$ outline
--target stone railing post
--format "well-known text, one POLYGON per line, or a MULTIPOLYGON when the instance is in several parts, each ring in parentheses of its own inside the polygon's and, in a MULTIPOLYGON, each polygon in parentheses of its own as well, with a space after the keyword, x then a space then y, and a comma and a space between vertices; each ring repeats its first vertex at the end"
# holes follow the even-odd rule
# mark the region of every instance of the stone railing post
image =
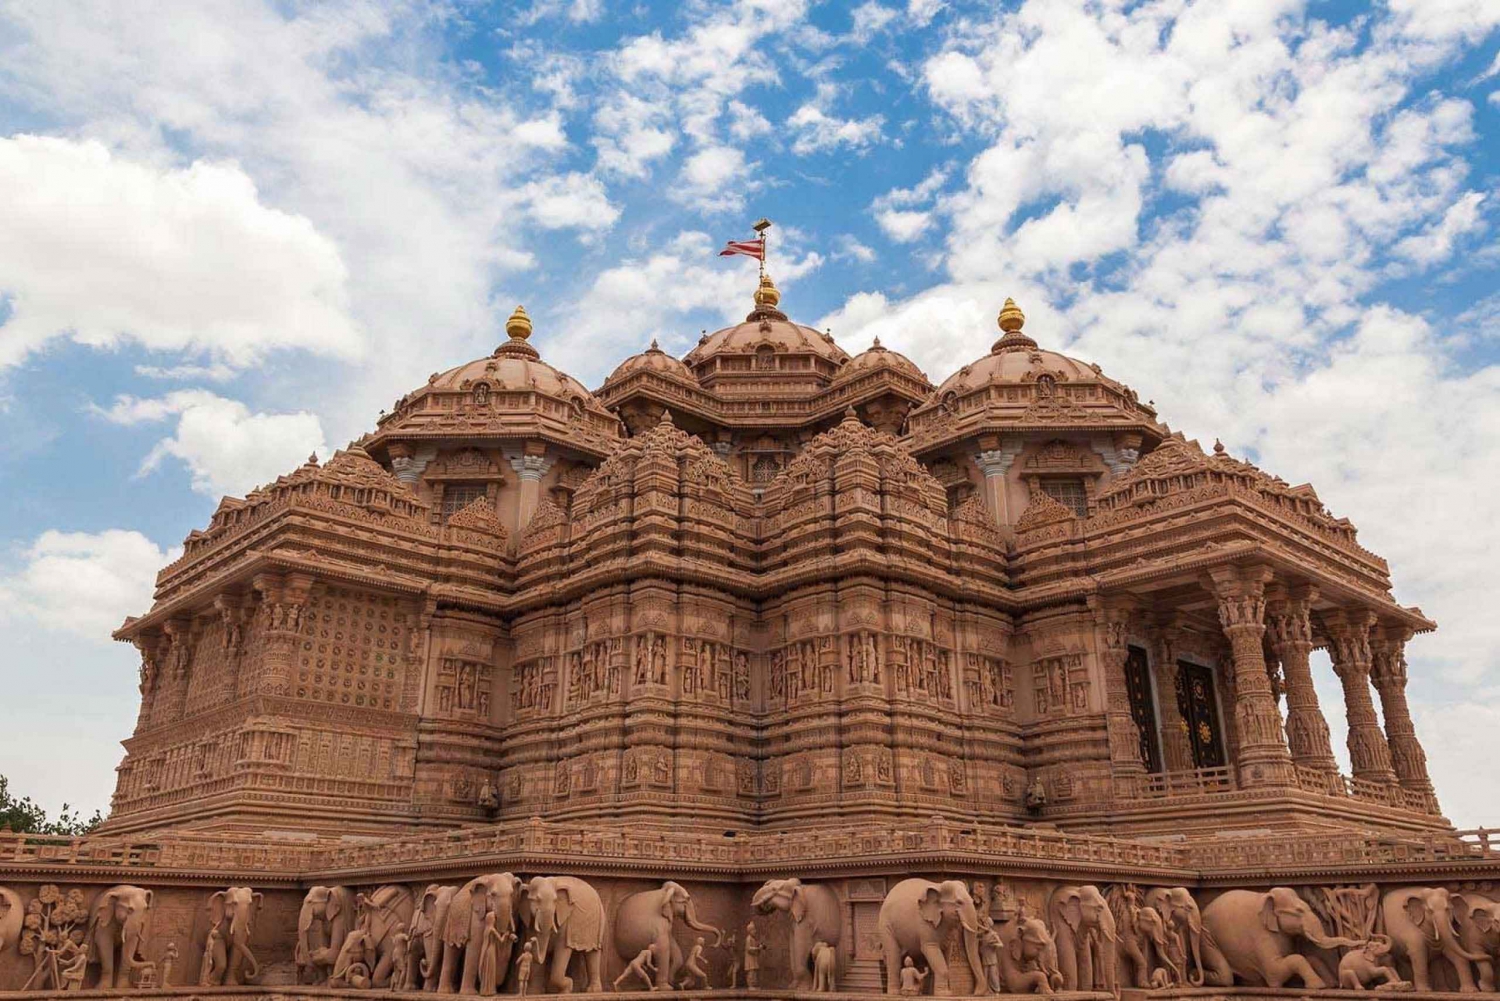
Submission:
POLYGON ((1295 764, 1329 774, 1337 773, 1338 767, 1332 752, 1329 727, 1320 707, 1312 677, 1309 659, 1313 646, 1309 606, 1316 598, 1316 591, 1305 588, 1271 602, 1268 608, 1270 646, 1281 661, 1287 701, 1286 730, 1291 755, 1295 764))
POLYGON ((1428 812, 1436 814, 1439 810, 1433 785, 1428 773, 1425 752, 1416 735, 1406 695, 1408 671, 1403 649, 1411 634, 1404 628, 1381 627, 1371 645, 1371 679, 1380 697, 1389 751, 1394 772, 1401 786, 1423 797, 1428 812))
POLYGON ((1234 704, 1238 772, 1240 787, 1295 786, 1296 778, 1266 666, 1263 647, 1265 602, 1264 587, 1272 575, 1268 567, 1225 567, 1212 570, 1203 583, 1217 598, 1221 625, 1230 645, 1235 695, 1234 704))
POLYGON ((1142 755, 1140 731, 1131 712, 1125 666, 1128 655, 1127 628, 1133 608, 1127 604, 1091 599, 1096 625, 1097 647, 1104 676, 1106 724, 1112 771, 1116 777, 1144 775, 1147 770, 1142 755))
POLYGON ((1324 624, 1329 637, 1334 670, 1340 679, 1343 688, 1348 726, 1348 742, 1353 778, 1385 785, 1396 785, 1396 777, 1391 764, 1390 750, 1376 716, 1370 689, 1371 652, 1370 635, 1375 616, 1366 610, 1348 610, 1324 616, 1324 624))
POLYGON ((1154 649, 1153 672, 1158 698, 1164 770, 1170 773, 1192 770, 1194 766, 1188 725, 1181 711, 1180 694, 1182 682, 1177 664, 1177 638, 1175 625, 1167 624, 1157 628, 1152 635, 1154 649))

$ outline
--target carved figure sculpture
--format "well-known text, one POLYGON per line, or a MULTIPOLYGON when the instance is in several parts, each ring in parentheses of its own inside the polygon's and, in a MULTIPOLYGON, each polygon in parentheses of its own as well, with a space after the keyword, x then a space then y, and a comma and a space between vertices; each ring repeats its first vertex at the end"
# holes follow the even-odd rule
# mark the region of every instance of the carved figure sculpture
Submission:
POLYGON ((536 938, 532 937, 527 939, 517 960, 517 981, 518 995, 524 998, 527 994, 532 967, 538 952, 538 944, 536 938))
POLYGON ((1449 890, 1441 888, 1405 887, 1387 891, 1381 903, 1385 933, 1392 939, 1394 957, 1406 956, 1411 966, 1413 982, 1417 991, 1433 991, 1432 964, 1436 958, 1445 957, 1455 968, 1460 992, 1474 992, 1476 988, 1471 964, 1489 959, 1485 953, 1465 949, 1459 939, 1449 890))
POLYGON ((414 913, 414 903, 410 889, 397 885, 385 885, 368 894, 358 894, 356 898, 357 926, 367 933, 368 950, 366 961, 369 966, 372 986, 379 988, 389 987, 404 969, 404 960, 398 961, 394 954, 396 933, 406 934, 414 913))
POLYGON ((1395 969, 1384 962, 1392 947, 1391 939, 1384 935, 1375 935, 1361 947, 1347 951, 1340 961, 1338 969, 1338 984, 1341 989, 1360 990, 1373 986, 1389 989, 1410 989, 1410 982, 1403 980, 1395 969))
POLYGON ((1295 939, 1302 939, 1319 948, 1330 949, 1339 947, 1360 948, 1364 942, 1327 934, 1309 905, 1290 888, 1278 887, 1268 891, 1228 890, 1202 909, 1204 928, 1213 938, 1237 978, 1252 986, 1282 987, 1292 978, 1300 979, 1304 988, 1314 990, 1327 986, 1306 958, 1297 952, 1295 939))
POLYGON ((392 990, 411 990, 407 977, 410 971, 408 961, 410 935, 404 927, 392 932, 388 938, 389 947, 387 953, 391 969, 388 985, 392 990))
POLYGON ((326 984, 347 936, 353 928, 357 919, 355 896, 349 888, 340 886, 313 886, 305 896, 299 915, 295 960, 300 982, 310 984, 326 984))
POLYGON ((944 954, 944 942, 955 930, 961 928, 965 952, 974 980, 974 994, 990 993, 978 947, 979 925, 977 910, 965 884, 957 879, 938 884, 917 877, 901 881, 891 888, 881 905, 877 925, 887 972, 887 994, 899 993, 903 958, 917 953, 925 958, 934 979, 934 992, 943 996, 951 993, 947 964, 944 954))
POLYGON ((1054 890, 1050 898, 1047 911, 1057 947, 1060 970, 1067 990, 1100 990, 1117 993, 1116 965, 1118 936, 1112 911, 1097 887, 1092 885, 1063 885, 1054 890))
POLYGON ((695 939, 694 945, 684 961, 683 968, 684 978, 679 986, 686 990, 695 978, 698 982, 700 990, 708 990, 710 986, 707 970, 703 967, 704 957, 705 939, 701 935, 695 939))
POLYGON ((793 990, 805 990, 814 980, 813 948, 820 941, 835 947, 839 946, 842 929, 842 908, 831 888, 817 884, 804 884, 797 878, 768 880, 752 897, 752 906, 762 913, 769 914, 779 910, 790 914, 793 924, 790 947, 789 966, 793 979, 793 990))
POLYGON ((149 913, 153 897, 152 891, 129 885, 117 885, 101 892, 93 903, 86 938, 91 956, 101 967, 99 987, 128 987, 132 972, 144 965, 143 950, 147 943, 149 913))
POLYGON ((361 928, 355 928, 346 935, 334 963, 328 982, 329 988, 342 988, 354 986, 355 979, 362 978, 369 980, 370 960, 374 953, 368 932, 361 928))
POLYGON ((837 992, 836 979, 836 948, 827 942, 817 942, 813 948, 813 962, 814 966, 812 988, 814 992, 837 992))
POLYGON ((1484 992, 1492 992, 1496 990, 1495 963, 1500 957, 1500 901, 1489 895, 1468 891, 1461 896, 1455 895, 1450 899, 1458 926, 1460 942, 1467 951, 1486 955, 1484 960, 1475 960, 1478 988, 1484 992))
POLYGON ((213 985, 222 978, 225 953, 222 933, 218 926, 209 928, 200 962, 198 985, 204 987, 213 985))
POLYGON ((1115 920, 1118 939, 1118 949, 1122 963, 1130 968, 1132 986, 1147 990, 1153 982, 1153 971, 1163 965, 1168 966, 1168 983, 1182 980, 1181 971, 1169 964, 1166 927, 1162 915, 1153 908, 1145 905, 1138 891, 1133 885, 1113 886, 1107 896, 1115 920))
POLYGON ((759 986, 759 956, 763 947, 756 934, 756 928, 753 921, 746 925, 744 948, 744 969, 746 981, 746 987, 751 990, 757 990, 759 986))
POLYGON ((1162 916, 1170 936, 1178 942, 1174 948, 1187 957, 1182 966, 1186 983, 1192 986, 1230 986, 1233 982, 1233 974, 1226 959, 1209 932, 1204 928, 1200 909, 1189 890, 1181 887, 1155 887, 1145 893, 1145 902, 1162 916))
POLYGON ((457 989, 460 994, 476 994, 478 987, 479 963, 483 949, 486 914, 494 913, 499 934, 507 937, 496 953, 497 971, 509 970, 516 933, 516 910, 521 882, 513 873, 503 872, 476 877, 453 893, 442 928, 443 949, 437 987, 438 992, 452 992, 454 988, 453 973, 460 969, 459 956, 462 960, 457 989))
POLYGON ((920 971, 916 969, 912 958, 908 955, 904 960, 899 975, 899 994, 903 996, 916 996, 921 993, 922 985, 930 971, 920 971))
POLYGON ((521 886, 522 898, 520 904, 522 920, 535 936, 537 961, 545 964, 551 954, 548 983, 553 990, 565 993, 573 991, 574 981, 567 973, 575 952, 583 954, 587 972, 587 991, 602 991, 601 965, 604 924, 604 908, 597 891, 584 880, 568 876, 544 877, 539 875, 521 886))
POLYGON ((498 964, 498 953, 515 937, 513 933, 502 933, 498 931, 496 913, 490 912, 484 916, 484 926, 481 938, 481 946, 478 977, 478 993, 482 996, 492 996, 496 993, 497 985, 503 978, 503 973, 498 964))
POLYGON ((656 968, 653 951, 650 947, 641 950, 627 964, 625 968, 613 983, 613 990, 619 991, 621 983, 633 974, 643 981, 649 991, 657 990, 654 977, 656 968))
POLYGON ((254 981, 259 976, 259 965, 249 947, 255 916, 263 905, 264 895, 247 887, 232 887, 211 895, 207 903, 211 931, 218 930, 219 936, 210 935, 204 950, 214 949, 212 980, 199 986, 236 985, 254 981))
MULTIPOLYGON (((89 950, 87 944, 74 942, 71 938, 65 940, 57 951, 57 959, 62 962, 57 977, 64 992, 80 990, 84 981, 89 961, 89 950)), ((150 987, 154 978, 152 964, 142 963, 140 969, 139 986, 150 987)))
POLYGON ((19 940, 25 917, 25 909, 18 894, 8 888, 0 887, 0 954, 4 954, 5 950, 15 948, 19 940))
POLYGON ((429 991, 437 991, 444 949, 442 932, 457 887, 429 884, 414 909, 409 929, 407 982, 411 990, 422 988, 429 991))
POLYGON ((1055 941, 1042 919, 1019 916, 997 925, 993 933, 999 942, 999 982, 991 985, 997 992, 1049 994, 1062 987, 1063 977, 1058 965, 1058 955, 1055 941))
POLYGON ((164 951, 161 969, 159 986, 164 988, 171 986, 171 977, 175 963, 179 957, 179 951, 175 941, 169 941, 164 951))
POLYGON ((698 919, 690 895, 686 889, 674 881, 667 881, 658 889, 638 892, 623 899, 615 918, 615 944, 621 959, 636 955, 643 948, 651 948, 655 957, 656 989, 670 989, 683 963, 683 953, 674 936, 675 923, 680 917, 690 929, 714 933, 716 947, 722 944, 723 931, 698 919))

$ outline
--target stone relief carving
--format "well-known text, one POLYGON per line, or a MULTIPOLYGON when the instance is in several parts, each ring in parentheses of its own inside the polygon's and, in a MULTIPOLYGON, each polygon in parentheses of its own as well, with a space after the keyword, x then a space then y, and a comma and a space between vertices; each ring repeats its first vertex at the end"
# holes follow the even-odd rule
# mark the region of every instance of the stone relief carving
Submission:
POLYGON ((631 894, 622 901, 615 915, 614 938, 617 954, 628 963, 645 951, 654 958, 654 989, 669 989, 677 983, 677 976, 684 964, 684 955, 675 934, 679 920, 690 929, 713 933, 715 948, 722 944, 723 931, 698 919, 691 895, 681 884, 668 880, 660 888, 631 894))
POLYGON ((770 879, 756 891, 750 905, 762 914, 784 912, 790 915, 793 926, 788 964, 795 990, 820 989, 814 985, 816 963, 812 952, 818 943, 839 946, 842 933, 842 907, 833 891, 821 884, 805 884, 798 878, 770 879))
POLYGON ((209 932, 205 945, 203 969, 200 973, 199 986, 237 985, 254 982, 259 974, 260 966, 250 949, 249 943, 255 919, 264 902, 264 895, 247 887, 231 887, 210 895, 207 905, 209 932))
POLYGON ((903 970, 912 968, 913 956, 923 957, 932 976, 934 992, 941 995, 951 994, 948 962, 944 953, 944 943, 952 935, 961 934, 964 955, 973 978, 975 995, 990 993, 986 971, 979 953, 980 918, 968 888, 960 879, 937 883, 912 877, 901 881, 888 891, 881 905, 877 925, 886 970, 888 994, 907 993, 903 970))
POLYGON ((353 929, 358 918, 355 895, 347 886, 313 886, 306 895, 299 914, 295 959, 299 982, 312 985, 327 984, 345 939, 353 929))

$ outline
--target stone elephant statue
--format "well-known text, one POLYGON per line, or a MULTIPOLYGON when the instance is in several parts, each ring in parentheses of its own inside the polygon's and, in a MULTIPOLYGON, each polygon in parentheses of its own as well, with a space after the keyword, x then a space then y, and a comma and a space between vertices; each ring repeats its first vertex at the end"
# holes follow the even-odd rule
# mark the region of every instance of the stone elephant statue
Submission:
POLYGON ((1442 956, 1452 964, 1460 992, 1477 991, 1471 964, 1488 960, 1488 954, 1466 949, 1460 940, 1450 892, 1444 888, 1403 887, 1387 890, 1380 905, 1385 933, 1392 939, 1394 957, 1405 957, 1410 963, 1413 983, 1417 991, 1443 990, 1446 985, 1433 987, 1433 961, 1442 956))
POLYGON ((340 989, 349 988, 366 989, 372 986, 370 978, 371 964, 375 959, 375 951, 369 933, 363 929, 356 927, 347 934, 335 960, 328 982, 329 988, 340 989))
POLYGON ((1233 984, 1233 974, 1226 959, 1210 933, 1204 928, 1200 909, 1190 891, 1182 887, 1154 887, 1145 892, 1145 903, 1162 916, 1168 934, 1177 938, 1176 952, 1183 956, 1184 980, 1188 986, 1229 986, 1233 984))
MULTIPOLYGON (((1458 928, 1460 944, 1471 953, 1486 955, 1486 959, 1473 961, 1477 971, 1477 984, 1480 991, 1493 993, 1496 989, 1495 964, 1500 957, 1500 901, 1493 896, 1467 890, 1461 895, 1452 895, 1451 902, 1458 928)), ((0 929, 0 940, 4 930, 0 929)))
POLYGON ((7 950, 17 948, 25 917, 25 909, 18 894, 8 888, 0 887, 0 956, 7 950))
POLYGON ((1227 890, 1202 909, 1204 927, 1222 952, 1234 976, 1252 986, 1282 987, 1292 978, 1300 979, 1304 988, 1314 990, 1329 986, 1307 958, 1296 951, 1298 939, 1322 949, 1362 947, 1363 941, 1328 935, 1310 905, 1291 888, 1279 887, 1267 891, 1227 890))
POLYGON ((411 891, 404 886, 385 885, 368 894, 361 893, 356 896, 357 927, 367 933, 367 964, 370 968, 371 986, 386 989, 400 973, 397 969, 398 957, 394 955, 395 945, 394 937, 399 933, 405 933, 412 919, 414 904, 411 891))
POLYGON ((459 887, 429 884, 415 905, 409 926, 405 969, 401 976, 402 989, 437 991, 444 949, 442 935, 453 896, 459 887))
POLYGON ((215 953, 204 967, 210 970, 210 983, 199 986, 239 985, 254 981, 259 975, 259 965, 249 946, 255 918, 264 903, 264 895, 247 887, 232 887, 211 894, 207 903, 210 929, 218 932, 217 936, 210 934, 205 946, 215 953))
POLYGON ((536 960, 546 966, 550 954, 552 963, 548 967, 548 983, 556 992, 567 993, 572 992, 574 983, 568 972, 574 953, 582 953, 587 973, 587 992, 602 992, 601 964, 604 927, 604 907, 597 891, 584 880, 568 876, 538 876, 521 885, 520 911, 523 923, 536 940, 536 960))
POLYGON ((355 896, 349 888, 341 886, 312 886, 305 896, 299 913, 297 941, 294 952, 299 982, 307 984, 326 984, 330 977, 338 955, 349 932, 354 928, 357 917, 355 896))
POLYGON ((714 933, 714 948, 722 945, 723 931, 698 919, 690 895, 684 887, 673 881, 667 881, 659 888, 631 894, 622 901, 615 915, 615 946, 620 957, 627 962, 636 957, 644 949, 650 949, 655 959, 656 990, 669 990, 676 981, 676 976, 682 965, 683 953, 675 938, 676 921, 680 918, 690 929, 714 933))
POLYGON ((842 908, 835 893, 827 887, 819 884, 804 884, 797 878, 768 880, 752 897, 752 906, 764 915, 783 910, 790 914, 793 924, 789 960, 794 990, 808 990, 813 983, 812 951, 815 943, 822 942, 838 947, 842 931, 842 908))
POLYGON ((496 950, 495 965, 502 980, 509 969, 517 930, 517 911, 521 882, 512 872, 485 874, 471 880, 452 893, 441 935, 443 946, 437 989, 441 994, 454 991, 454 972, 458 972, 458 993, 472 995, 478 992, 480 958, 483 952, 487 915, 495 914, 494 925, 504 941, 496 950))
POLYGON ((990 987, 979 951, 980 924, 977 909, 967 886, 959 879, 936 883, 921 878, 909 878, 899 882, 887 892, 879 912, 877 928, 886 968, 887 994, 899 994, 902 960, 909 955, 924 957, 932 974, 934 994, 951 995, 948 966, 944 954, 944 942, 955 929, 961 929, 965 952, 973 977, 975 995, 990 994, 990 987))
POLYGON ((90 962, 98 962, 100 970, 99 988, 115 988, 130 987, 130 974, 147 962, 142 955, 148 939, 148 925, 153 896, 153 891, 129 885, 117 885, 101 892, 92 903, 86 938, 90 951, 90 962))
POLYGON ((1183 983, 1184 975, 1173 956, 1174 950, 1168 941, 1165 919, 1157 910, 1145 904, 1138 890, 1132 886, 1114 886, 1106 896, 1115 920, 1119 969, 1125 969, 1132 986, 1143 990, 1151 988, 1156 970, 1164 967, 1167 983, 1183 983))
POLYGON ((1036 917, 1018 917, 994 926, 986 935, 993 936, 998 950, 998 973, 1000 982, 991 984, 992 989, 1009 993, 1034 993, 1049 994, 1062 987, 1063 979, 1058 964, 1056 944, 1044 921, 1036 917))
POLYGON ((1093 885, 1063 885, 1055 889, 1049 898, 1047 913, 1057 946, 1059 965, 1066 990, 1117 992, 1117 948, 1118 936, 1113 913, 1099 889, 1093 885))

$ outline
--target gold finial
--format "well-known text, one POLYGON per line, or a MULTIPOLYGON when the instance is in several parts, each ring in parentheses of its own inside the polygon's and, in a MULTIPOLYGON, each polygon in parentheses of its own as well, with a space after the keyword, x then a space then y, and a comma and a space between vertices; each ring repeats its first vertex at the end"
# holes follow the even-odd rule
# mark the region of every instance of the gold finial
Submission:
POLYGON ((528 338, 532 332, 533 327, 529 316, 523 306, 518 304, 515 310, 507 321, 505 328, 510 337, 517 339, 524 340, 528 338))
POLYGON ((757 307, 769 309, 775 309, 780 299, 780 292, 768 274, 762 274, 758 288, 753 295, 757 307))
POLYGON ((1007 297, 997 319, 1000 329, 1007 334, 1013 332, 1021 330, 1025 321, 1025 315, 1012 298, 1007 297))

